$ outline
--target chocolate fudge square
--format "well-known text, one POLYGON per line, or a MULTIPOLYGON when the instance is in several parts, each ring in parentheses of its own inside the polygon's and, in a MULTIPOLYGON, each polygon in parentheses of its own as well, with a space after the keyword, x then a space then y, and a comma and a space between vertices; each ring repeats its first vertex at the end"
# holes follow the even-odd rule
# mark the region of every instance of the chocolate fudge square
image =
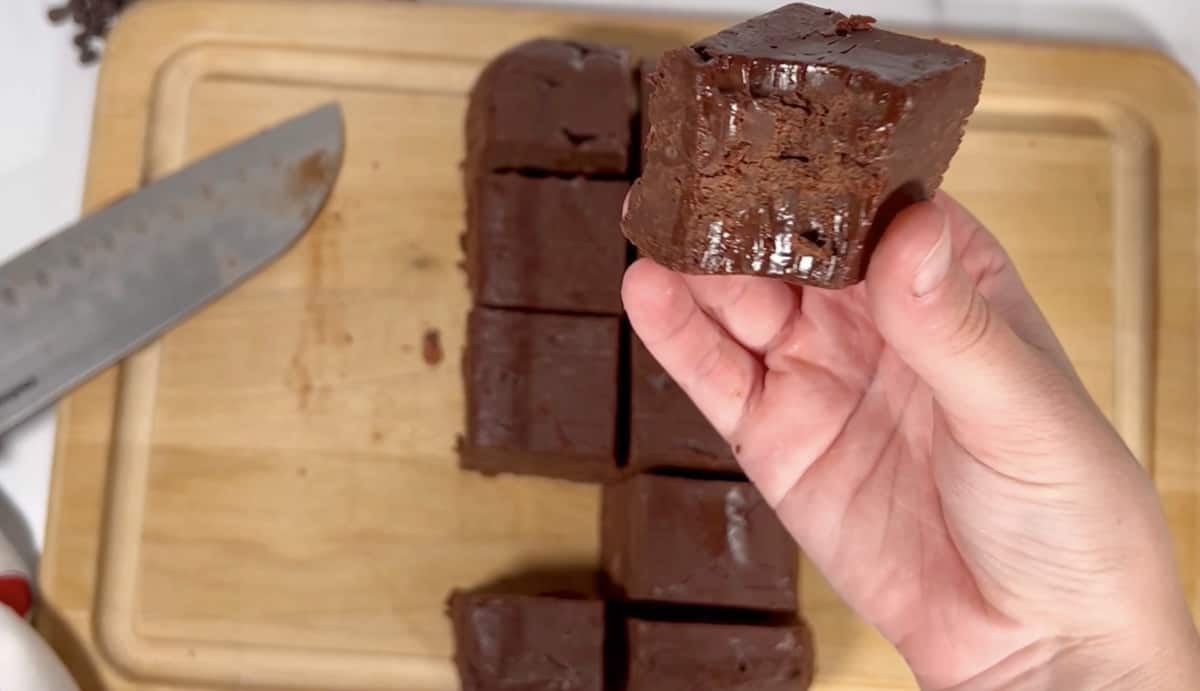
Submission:
POLYGON ((645 155, 645 147, 649 137, 649 132, 652 124, 649 115, 648 105, 653 85, 651 77, 656 70, 656 62, 652 60, 644 60, 638 65, 637 76, 639 87, 640 107, 639 118, 639 173, 644 169, 645 155))
POLYGON ((639 474, 605 487, 602 505, 602 560, 608 582, 616 597, 635 602, 753 609, 768 612, 788 612, 797 610, 798 547, 761 496, 749 483, 705 480, 639 474))
POLYGON ((596 601, 455 592, 449 602, 456 647, 455 659, 463 691, 604 691, 604 603, 596 601))
POLYGON ((467 422, 460 457, 462 467, 488 474, 509 473, 537 475, 577 481, 601 482, 616 473, 615 437, 617 398, 619 319, 612 317, 536 314, 477 307, 469 314, 465 371, 467 422))
POLYGON ((637 337, 631 337, 630 435, 628 470, 636 471, 666 469, 735 474, 740 474, 741 470, 728 443, 719 435, 686 394, 662 367, 637 337))
POLYGON ((636 94, 631 57, 622 49, 574 41, 539 39, 511 48, 486 67, 472 90, 467 120, 468 174, 502 170, 533 170, 556 173, 625 176, 628 172, 636 105, 636 94))
POLYGON ((878 234, 902 207, 933 195, 960 143, 966 122, 980 97, 985 59, 961 47, 876 29, 871 23, 805 4, 791 4, 661 57, 654 75, 648 112, 652 122, 643 174, 633 189, 623 230, 642 252, 669 268, 690 273, 764 275, 802 284, 839 288, 861 281, 878 234))
POLYGON ((512 174, 487 174, 478 179, 468 230, 469 278, 477 305, 525 310, 620 315, 622 311, 620 288, 626 261, 627 244, 619 229, 622 206, 629 184, 623 181, 526 177, 512 174))
POLYGON ((803 622, 785 626, 764 626, 687 622, 660 622, 635 619, 627 621, 628 654, 626 691, 802 691, 810 686, 814 673, 814 648, 812 634, 803 622))

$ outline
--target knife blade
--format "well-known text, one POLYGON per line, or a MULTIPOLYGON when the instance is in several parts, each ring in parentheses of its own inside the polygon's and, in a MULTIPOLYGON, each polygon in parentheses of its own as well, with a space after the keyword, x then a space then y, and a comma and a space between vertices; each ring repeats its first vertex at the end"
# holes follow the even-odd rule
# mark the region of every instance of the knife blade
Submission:
POLYGON ((120 360, 226 292, 283 253, 303 235, 327 200, 341 167, 344 144, 341 108, 329 103, 219 151, 121 199, 0 266, 0 435, 47 406, 104 368, 120 360))

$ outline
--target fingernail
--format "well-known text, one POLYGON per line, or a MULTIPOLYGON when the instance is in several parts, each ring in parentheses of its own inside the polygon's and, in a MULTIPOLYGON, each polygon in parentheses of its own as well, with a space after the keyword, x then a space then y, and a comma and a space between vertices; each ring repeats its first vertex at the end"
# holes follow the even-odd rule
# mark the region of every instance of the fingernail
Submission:
POLYGON ((938 288, 944 281, 949 271, 953 257, 948 216, 943 213, 942 229, 939 238, 919 265, 915 273, 912 285, 912 292, 917 297, 924 297, 938 288))
POLYGON ((621 217, 623 221, 628 215, 630 200, 630 193, 627 193, 624 198, 623 202, 622 213, 621 217))

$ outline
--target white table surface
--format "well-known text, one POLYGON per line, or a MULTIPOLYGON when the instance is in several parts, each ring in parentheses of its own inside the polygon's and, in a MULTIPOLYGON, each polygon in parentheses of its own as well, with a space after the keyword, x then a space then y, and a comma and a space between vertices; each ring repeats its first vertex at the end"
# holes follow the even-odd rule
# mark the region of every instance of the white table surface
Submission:
MULTIPOLYGON (((0 153, 0 208, 6 221, 0 224, 0 262, 79 217, 97 69, 77 66, 69 27, 50 27, 44 18, 48 0, 0 0, 0 153)), ((1003 35, 1112 41, 1152 47, 1169 54, 1200 78, 1200 41, 1190 40, 1192 31, 1200 28, 1200 0, 902 0, 813 0, 845 11, 876 15, 883 23, 949 31, 976 31, 1003 35)), ((42 546, 52 449, 53 414, 44 414, 0 441, 0 529, 30 560, 42 546)), ((555 5, 660 12, 748 15, 774 8, 785 0, 525 0, 525 4, 555 5)))

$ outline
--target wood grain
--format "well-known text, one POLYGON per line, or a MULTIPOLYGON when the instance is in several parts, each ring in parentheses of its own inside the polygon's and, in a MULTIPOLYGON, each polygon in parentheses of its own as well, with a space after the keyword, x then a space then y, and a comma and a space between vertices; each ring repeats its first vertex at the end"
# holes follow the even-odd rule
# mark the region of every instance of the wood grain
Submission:
MULTIPOLYGON (((62 405, 41 589, 49 606, 38 625, 90 688, 117 691, 246 687, 447 690, 456 688, 443 600, 448 591, 529 569, 571 575, 596 564, 597 493, 594 488, 527 478, 486 479, 457 471, 453 452, 462 406, 458 368, 468 296, 459 268, 461 123, 468 86, 487 59, 516 42, 542 34, 622 42, 646 55, 718 29, 712 22, 574 13, 355 2, 167 0, 135 5, 110 40, 100 81, 86 201, 89 209, 250 132, 329 99, 341 100, 347 118, 347 160, 331 201, 309 234, 280 261, 158 342, 81 389, 62 405), (448 357, 432 367, 420 355, 426 330, 439 330, 448 357)), ((1152 54, 1126 50, 969 40, 990 59, 985 96, 946 184, 1000 236, 1062 338, 1088 387, 1152 473, 1165 502, 1189 599, 1196 602, 1198 581, 1196 304, 1197 106, 1195 87, 1178 68, 1152 54)), ((818 689, 869 690, 913 687, 903 661, 849 611, 807 565, 802 599, 819 637, 818 689)))

